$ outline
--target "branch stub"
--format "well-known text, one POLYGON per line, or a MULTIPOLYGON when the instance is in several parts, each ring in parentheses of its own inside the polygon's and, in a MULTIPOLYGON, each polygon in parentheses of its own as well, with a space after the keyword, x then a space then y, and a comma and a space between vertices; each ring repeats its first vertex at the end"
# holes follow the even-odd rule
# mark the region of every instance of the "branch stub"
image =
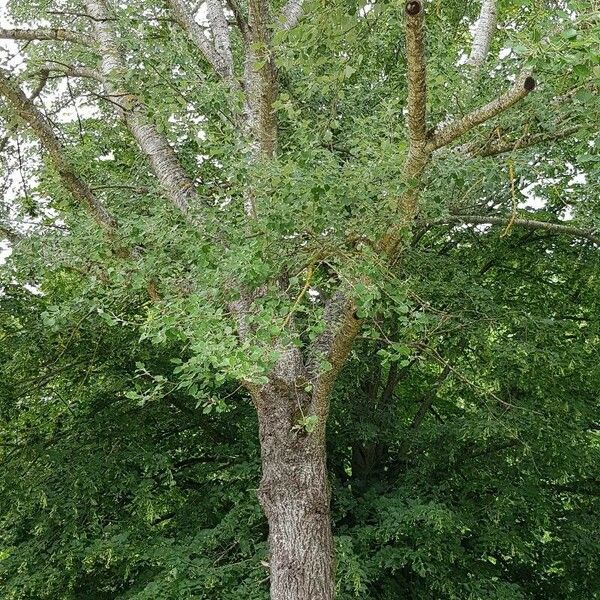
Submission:
POLYGON ((533 91, 534 90, 536 86, 536 82, 535 80, 532 76, 528 76, 524 81, 524 89, 529 92, 533 91))
POLYGON ((414 0, 406 3, 405 7, 406 13, 410 16, 415 16, 419 14, 422 10, 422 3, 418 0, 414 0))

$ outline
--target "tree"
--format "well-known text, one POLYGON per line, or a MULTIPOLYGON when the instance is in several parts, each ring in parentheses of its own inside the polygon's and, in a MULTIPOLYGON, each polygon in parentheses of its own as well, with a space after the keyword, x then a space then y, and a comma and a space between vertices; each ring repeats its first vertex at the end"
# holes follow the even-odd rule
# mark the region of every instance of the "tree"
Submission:
MULTIPOLYGON (((185 0, 114 5, 104 0, 82 2, 13 6, 14 18, 32 22, 41 9, 51 26, 3 29, 2 38, 25 41, 26 70, 0 71, 7 132, 24 136, 24 125, 45 157, 43 164, 22 161, 20 147, 15 168, 38 177, 34 198, 25 195, 34 219, 57 225, 45 202, 64 219, 65 235, 39 237, 54 272, 68 271, 91 281, 122 307, 125 284, 131 294, 145 293, 148 303, 132 311, 144 338, 159 348, 177 349, 175 369, 165 377, 140 362, 138 371, 150 378, 155 394, 181 389, 209 407, 213 387, 233 381, 251 396, 258 417, 262 478, 258 495, 269 525, 269 568, 272 599, 333 599, 335 582, 325 430, 336 382, 358 397, 369 378, 377 388, 365 394, 377 407, 405 385, 402 374, 425 354, 437 367, 426 377, 433 391, 449 377, 485 392, 504 413, 514 406, 521 385, 502 381, 500 391, 486 388, 486 372, 465 376, 453 364, 480 344, 491 347, 500 330, 485 333, 469 324, 482 337, 445 345, 452 361, 439 354, 445 295, 438 289, 422 301, 415 278, 432 265, 416 260, 423 236, 439 235, 449 251, 480 243, 481 234, 451 224, 502 224, 504 237, 520 227, 569 238, 555 253, 594 250, 597 207, 569 188, 575 174, 594 182, 588 129, 594 122, 593 78, 599 57, 588 49, 599 36, 595 14, 583 3, 502 3, 508 30, 514 29, 511 59, 484 73, 486 55, 494 43, 495 7, 484 1, 469 66, 456 65, 466 32, 462 5, 442 7, 420 1, 364 5, 336 1, 329 7, 292 0, 284 5, 257 0, 243 4, 206 0, 200 21, 185 0), (556 163, 574 155, 570 177, 560 180, 558 190, 577 211, 577 225, 551 221, 552 209, 535 220, 517 209, 525 181, 549 186, 556 163), (54 119, 66 102, 82 111, 82 99, 92 98, 94 114, 61 124, 54 119), (366 371, 364 382, 341 372, 347 366, 366 371), (433 299, 439 313, 425 309, 433 299)), ((367 475, 382 444, 355 447, 351 473, 367 475)), ((433 396, 423 399, 410 427, 418 429, 431 408, 433 396)), ((25 230, 8 224, 2 228, 18 250, 25 230)), ((140 389, 128 391, 131 401, 144 397, 140 389)), ((412 452, 405 440, 399 458, 412 452)), ((449 306, 457 301, 447 289, 449 306)))

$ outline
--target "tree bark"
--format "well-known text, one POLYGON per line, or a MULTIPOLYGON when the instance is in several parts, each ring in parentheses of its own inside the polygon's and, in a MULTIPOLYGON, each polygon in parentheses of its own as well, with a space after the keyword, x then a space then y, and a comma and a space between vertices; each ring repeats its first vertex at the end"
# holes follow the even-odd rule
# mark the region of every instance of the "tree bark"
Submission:
POLYGON ((268 386, 262 391, 258 411, 263 475, 259 491, 259 499, 268 521, 269 529, 269 556, 271 600, 332 600, 334 596, 333 542, 329 509, 330 494, 327 475, 325 439, 325 423, 318 423, 315 430, 309 433, 297 423, 302 415, 299 407, 308 405, 305 392, 295 386, 268 386))
POLYGON ((479 18, 475 26, 473 44, 471 52, 468 61, 469 64, 478 68, 484 64, 489 52, 491 42, 497 21, 497 17, 496 0, 483 0, 479 18))
MULTIPOLYGON (((99 50, 102 54, 100 66, 106 92, 117 106, 128 128, 149 161, 153 172, 158 180, 167 198, 185 217, 191 208, 197 208, 199 201, 193 181, 185 171, 175 152, 164 135, 159 132, 156 126, 146 113, 146 109, 142 102, 122 84, 122 76, 127 71, 113 27, 111 14, 107 0, 86 0, 87 11, 93 20, 94 30, 99 50)), ((191 221, 196 226, 197 221, 191 221)))

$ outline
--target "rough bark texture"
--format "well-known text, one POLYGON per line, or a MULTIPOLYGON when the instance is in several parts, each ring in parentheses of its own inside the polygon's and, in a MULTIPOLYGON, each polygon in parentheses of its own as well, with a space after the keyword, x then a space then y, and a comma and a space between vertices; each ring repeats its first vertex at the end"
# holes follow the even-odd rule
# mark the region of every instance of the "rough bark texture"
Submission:
POLYGON ((249 0, 249 26, 251 33, 251 44, 247 49, 247 54, 245 66, 245 81, 247 101, 248 119, 250 127, 253 133, 254 145, 253 154, 262 158, 272 158, 275 153, 277 142, 277 122, 273 107, 277 94, 277 79, 275 67, 270 47, 271 36, 269 8, 267 3, 263 0, 249 0))
POLYGON ((356 305, 349 292, 340 290, 327 302, 324 315, 325 331, 312 343, 307 368, 313 383, 312 406, 313 413, 325 422, 328 416, 329 408, 329 398, 338 375, 345 363, 354 341, 360 330, 361 322, 355 315, 356 305), (331 367, 323 373, 321 364, 325 359, 331 367))
MULTIPOLYGON (((325 431, 329 400, 329 387, 326 394, 319 394, 319 374, 312 365, 307 366, 302 354, 296 346, 278 348, 280 355, 269 375, 269 382, 262 386, 246 383, 257 409, 262 463, 262 478, 258 496, 269 524, 269 554, 271 600, 331 600, 334 596, 334 575, 333 544, 329 506, 330 495, 327 476, 325 431), (318 417, 313 428, 306 429, 306 417, 318 417), (314 391, 310 393, 308 383, 313 384, 314 391)), ((331 335, 323 335, 313 355, 329 357, 336 347, 338 355, 344 354, 337 347, 349 334, 344 315, 348 302, 340 297, 335 303, 329 314, 331 335)), ((239 335, 244 341, 252 338, 253 330, 247 318, 254 311, 253 300, 261 294, 261 289, 229 304, 230 309, 237 321, 239 335)), ((334 366, 336 374, 343 362, 342 358, 334 366)))
POLYGON ((273 372, 269 383, 253 394, 258 411, 262 464, 262 479, 259 492, 259 499, 269 523, 269 559, 271 600, 332 600, 334 595, 333 543, 331 529, 325 443, 325 419, 319 419, 313 432, 308 432, 301 426, 301 419, 311 413, 311 395, 305 391, 308 375, 298 349, 290 348, 284 351, 273 372))
POLYGON ((224 12, 221 0, 207 0, 207 14, 213 35, 215 49, 226 66, 227 76, 229 77, 233 76, 233 60, 231 48, 228 24, 224 12))
POLYGON ((263 475, 259 497, 269 525, 271 596, 272 600, 331 600, 334 596, 333 545, 329 512, 329 493, 327 479, 324 436, 312 434, 306 437, 296 432, 282 435, 281 409, 277 407, 277 399, 273 398, 274 408, 268 413, 259 413, 263 475))
POLYGON ((285 349, 270 377, 270 383, 254 393, 258 412, 263 474, 259 496, 269 524, 271 600, 331 600, 334 596, 334 559, 329 504, 330 494, 327 476, 325 434, 331 391, 338 374, 343 366, 360 327, 360 322, 354 315, 355 306, 352 300, 340 291, 328 304, 325 317, 327 330, 316 340, 306 364, 298 348, 285 349), (308 431, 302 426, 302 419, 309 416, 317 418, 314 430, 308 431), (319 368, 322 358, 328 361, 330 368, 324 372, 319 368), (307 382, 312 384, 312 392, 307 391, 307 382))

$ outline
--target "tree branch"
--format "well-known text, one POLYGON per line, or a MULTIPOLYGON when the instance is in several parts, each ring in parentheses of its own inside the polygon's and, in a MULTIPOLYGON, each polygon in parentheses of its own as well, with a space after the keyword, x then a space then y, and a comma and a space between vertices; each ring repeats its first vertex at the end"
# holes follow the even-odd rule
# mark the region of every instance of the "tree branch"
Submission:
POLYGON ((251 43, 247 48, 245 67, 245 82, 247 102, 247 116, 250 129, 253 134, 255 146, 255 157, 272 158, 275 153, 277 142, 277 122, 273 108, 273 104, 277 95, 277 76, 270 46, 271 38, 271 20, 269 12, 269 3, 265 0, 249 0, 248 4, 249 16, 249 27, 251 35, 251 43))
POLYGON ((483 65, 488 55, 492 38, 497 24, 496 0, 483 0, 480 14, 474 30, 473 43, 470 55, 466 64, 479 68, 483 65))
POLYGON ((546 143, 552 141, 558 141, 571 136, 579 131, 580 127, 572 127, 560 131, 546 134, 537 134, 524 137, 515 141, 505 140, 493 141, 489 142, 482 146, 474 144, 468 144, 460 149, 472 157, 489 157, 546 143))
POLYGON ((192 12, 186 0, 168 0, 169 5, 177 22, 186 33, 190 39, 202 53, 207 61, 221 78, 228 79, 232 77, 232 70, 222 56, 218 53, 205 35, 202 29, 195 20, 192 12))
POLYGON ((116 220, 98 200, 85 182, 80 179, 66 157, 63 147, 45 118, 33 103, 15 83, 12 78, 4 69, 0 69, 0 93, 9 101, 20 118, 27 123, 34 132, 47 152, 54 167, 60 176, 63 183, 75 199, 86 207, 96 222, 105 230, 112 232, 117 226, 116 220))
POLYGON ((297 25, 303 14, 303 0, 288 0, 281 12, 281 19, 282 21, 281 28, 285 30, 291 29, 297 25))
POLYGON ((49 70, 44 68, 40 69, 40 78, 36 86, 29 97, 31 101, 35 100, 41 93, 46 85, 48 80, 49 74, 49 70))
MULTIPOLYGON (((429 391, 429 393, 424 395, 419 402, 419 407, 410 424, 409 428, 413 433, 421 426, 428 412, 434 412, 433 403, 437 397, 438 390, 442 384, 448 377, 453 370, 449 362, 447 362, 429 391)), ((411 448, 414 437, 406 437, 402 443, 400 449, 400 455, 406 458, 411 448)))
POLYGON ((23 237, 21 234, 6 226, 0 223, 0 236, 9 241, 13 246, 17 244, 23 237))
POLYGON ((503 112, 525 97, 535 88, 536 82, 528 73, 522 73, 517 79, 515 83, 510 90, 501 96, 467 115, 442 127, 438 132, 432 135, 427 145, 428 149, 432 151, 448 145, 455 140, 468 132, 475 127, 485 122, 503 112))
MULTIPOLYGON (((418 183, 430 156, 430 151, 427 146, 426 107, 426 70, 424 28, 424 9, 422 0, 412 0, 405 3, 405 20, 407 63, 409 150, 405 168, 405 174, 411 187, 402 194, 398 202, 401 223, 394 222, 384 236, 379 245, 381 250, 390 261, 396 257, 403 229, 416 217, 418 207, 419 189, 418 183)), ((317 378, 313 393, 313 402, 317 407, 326 405, 326 400, 360 330, 361 322, 355 315, 355 304, 351 297, 340 292, 331 299, 326 308, 325 321, 325 332, 314 342, 311 352, 315 361, 314 355, 324 357, 332 367, 317 378)), ((314 363, 310 370, 314 372, 314 363)))
POLYGON ((233 12, 237 25, 240 30, 245 41, 247 41, 249 36, 249 31, 247 19, 238 1, 239 0, 226 0, 229 9, 233 12))
POLYGON ((213 36, 215 49, 217 53, 226 67, 227 78, 232 78, 234 73, 233 62, 230 39, 229 26, 225 17, 221 0, 207 0, 207 16, 210 23, 213 36))
POLYGON ((425 417, 431 408, 436 397, 437 391, 443 382, 447 379, 451 372, 450 362, 444 366, 442 371, 435 382, 432 390, 429 390, 429 394, 422 399, 419 408, 410 425, 410 429, 415 430, 419 428, 425 417))
POLYGON ((147 156, 154 174, 157 178, 166 197, 186 217, 192 204, 197 204, 197 195, 192 180, 183 169, 173 149, 163 135, 159 133, 155 125, 149 118, 145 107, 135 95, 126 91, 121 81, 121 77, 125 69, 120 50, 113 31, 106 0, 86 0, 87 10, 93 20, 93 24, 99 49, 102 57, 100 67, 105 89, 108 95, 120 98, 119 111, 143 153, 147 156))
POLYGON ((52 61, 44 64, 40 72, 57 72, 67 77, 82 78, 87 78, 95 80, 101 83, 105 83, 102 75, 97 70, 82 66, 62 64, 56 61, 52 61))
POLYGON ((360 321, 355 315, 356 306, 353 300, 342 292, 338 292, 327 303, 324 316, 325 331, 313 342, 310 348, 307 368, 313 383, 312 402, 314 413, 321 417, 326 418, 328 410, 328 399, 338 375, 346 361, 361 325, 360 321), (327 363, 323 371, 323 362, 327 363))
POLYGON ((589 240, 595 244, 600 246, 600 237, 593 232, 575 226, 565 225, 554 223, 527 219, 495 216, 467 215, 450 215, 434 222, 436 224, 444 223, 453 224, 478 224, 501 225, 505 226, 514 225, 534 230, 542 230, 569 235, 589 240))
POLYGON ((382 252, 391 260, 396 256, 402 231, 414 218, 418 210, 419 189, 420 179, 430 157, 431 151, 428 147, 427 140, 426 113, 427 106, 425 45, 424 32, 424 9, 422 0, 413 0, 405 3, 405 24, 407 67, 407 82, 408 90, 407 97, 409 148, 404 170, 408 188, 398 199, 398 213, 399 219, 395 218, 380 244, 382 252))
POLYGON ((92 41, 90 37, 86 35, 62 28, 37 28, 35 29, 0 29, 0 39, 4 39, 30 41, 42 41, 46 40, 57 41, 65 41, 88 46, 92 45, 92 41))
POLYGON ((424 12, 421 0, 414 0, 406 3, 406 41, 407 63, 408 95, 407 101, 409 137, 412 152, 422 151, 425 145, 427 133, 426 124, 426 71, 424 29, 424 12))

